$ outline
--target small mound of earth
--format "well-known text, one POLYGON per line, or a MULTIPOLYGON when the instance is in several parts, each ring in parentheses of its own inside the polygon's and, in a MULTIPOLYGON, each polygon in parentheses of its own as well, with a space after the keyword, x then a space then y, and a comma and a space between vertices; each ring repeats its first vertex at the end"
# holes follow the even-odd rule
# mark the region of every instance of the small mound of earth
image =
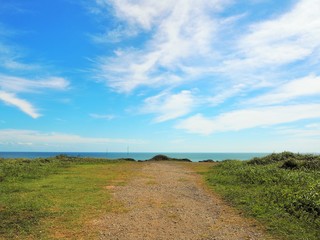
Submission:
POLYGON ((175 158, 171 158, 165 155, 159 154, 148 160, 145 161, 178 161, 189 162, 193 162, 189 159, 185 158, 181 159, 175 158))

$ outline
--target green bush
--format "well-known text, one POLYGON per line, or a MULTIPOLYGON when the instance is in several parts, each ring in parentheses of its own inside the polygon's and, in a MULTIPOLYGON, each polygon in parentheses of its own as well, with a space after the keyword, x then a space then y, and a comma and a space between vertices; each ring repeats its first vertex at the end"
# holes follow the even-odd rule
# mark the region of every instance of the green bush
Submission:
POLYGON ((257 157, 254 158, 248 162, 249 164, 260 165, 264 165, 271 164, 277 162, 279 162, 287 160, 291 158, 295 158, 299 156, 299 154, 295 154, 291 152, 289 152, 285 151, 287 152, 277 153, 273 153, 264 157, 259 158, 257 157))
POLYGON ((294 159, 290 159, 286 161, 282 164, 281 168, 288 169, 298 169, 301 164, 298 164, 300 163, 296 160, 294 159))
POLYGON ((319 155, 307 154, 297 154, 290 152, 284 152, 282 153, 273 153, 264 157, 260 158, 256 157, 247 162, 248 164, 253 165, 265 165, 277 163, 281 164, 282 162, 282 168, 287 169, 298 169, 303 168, 306 170, 316 170, 314 171, 320 170, 320 157, 319 155))

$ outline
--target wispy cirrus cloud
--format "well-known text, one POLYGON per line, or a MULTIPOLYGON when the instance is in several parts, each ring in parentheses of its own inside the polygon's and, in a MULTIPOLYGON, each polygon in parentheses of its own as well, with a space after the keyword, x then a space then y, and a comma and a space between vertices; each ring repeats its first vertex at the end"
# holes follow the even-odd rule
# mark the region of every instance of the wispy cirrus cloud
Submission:
MULTIPOLYGON (((247 92, 268 87, 277 87, 285 82, 286 83, 308 76, 312 73, 316 75, 320 73, 316 66, 319 61, 320 51, 320 17, 318 13, 320 10, 320 4, 319 0, 300 0, 292 3, 291 7, 285 11, 272 16, 268 19, 262 19, 259 21, 249 23, 245 31, 232 37, 235 39, 230 43, 230 48, 224 48, 225 53, 221 60, 222 64, 217 66, 218 72, 218 76, 225 76, 227 80, 225 85, 226 89, 224 91, 230 92, 228 83, 233 82, 234 85, 243 84, 242 92, 247 92)), ((237 92, 228 96, 231 97, 237 95, 237 92)))
POLYGON ((142 108, 141 112, 146 113, 152 113, 156 115, 154 122, 162 122, 178 118, 190 113, 196 104, 196 100, 191 91, 183 90, 178 93, 174 94, 167 92, 163 92, 158 95, 147 98, 144 102, 144 106, 142 108))
MULTIPOLYGON (((267 87, 270 91, 251 94, 241 101, 247 104, 247 108, 238 105, 238 110, 228 111, 212 117, 205 117, 201 114, 197 114, 180 122, 176 127, 187 131, 206 135, 218 132, 231 131, 288 123, 301 120, 319 118, 320 105, 316 98, 320 93, 320 81, 314 64, 319 61, 320 37, 320 4, 319 0, 300 0, 290 10, 273 19, 251 24, 249 31, 238 38, 234 46, 235 53, 231 54, 223 61, 221 73, 227 75, 230 80, 240 84, 239 91, 253 91, 267 87), (304 97, 314 97, 307 102, 300 100, 304 97), (257 104, 264 107, 256 108, 257 104), (289 103, 294 100, 295 105, 289 103), (299 66, 293 65, 299 62, 299 66), (293 71, 289 75, 288 71, 293 71)), ((220 102, 239 93, 238 88, 226 88, 212 102, 220 102)))
POLYGON ((40 64, 29 62, 22 59, 19 46, 14 46, 9 44, 9 37, 14 34, 0 23, 0 30, 4 30, 0 34, 0 101, 4 102, 7 105, 16 107, 20 110, 33 118, 37 118, 41 116, 38 109, 34 104, 27 100, 26 95, 23 98, 18 95, 22 93, 29 94, 41 93, 53 90, 58 91, 68 90, 70 82, 63 77, 49 76, 44 71, 40 64), (36 75, 39 77, 20 77, 23 76, 33 76, 36 75))
MULTIPOLYGON (((202 1, 195 3, 191 1, 174 2, 170 1, 150 1, 138 0, 136 1, 98 1, 98 5, 102 8, 112 8, 117 19, 124 25, 131 29, 137 28, 136 35, 142 33, 150 36, 138 47, 133 46, 117 50, 114 57, 101 57, 97 77, 119 92, 129 92, 140 86, 171 86, 183 84, 190 79, 198 80, 204 77, 212 76, 211 81, 218 78, 223 79, 228 76, 226 82, 239 81, 250 89, 254 85, 260 84, 263 86, 269 83, 261 83, 261 81, 268 81, 272 78, 282 76, 281 68, 270 74, 270 66, 274 68, 319 56, 320 36, 318 31, 320 22, 318 0, 302 0, 298 2, 288 11, 272 19, 251 23, 248 27, 248 31, 234 36, 222 47, 225 40, 223 31, 227 23, 229 28, 236 28, 237 17, 222 18, 218 13, 231 5, 232 1, 202 1)), ((221 94, 219 102, 239 93, 235 90, 233 94, 229 91, 230 84, 225 83, 229 93, 221 94)), ((222 85, 222 80, 216 86, 222 85)), ((104 41, 108 42, 108 36, 104 41)))
POLYGON ((257 97, 249 100, 247 104, 268 105, 272 105, 290 101, 290 100, 294 100, 302 97, 315 96, 320 95, 320 77, 315 75, 310 75, 303 78, 292 80, 279 86, 274 88, 274 89, 267 93, 260 95, 257 97))
POLYGON ((67 90, 70 84, 66 79, 59 77, 49 77, 45 79, 40 79, 34 80, 20 77, 5 75, 1 75, 0 73, 0 89, 6 91, 18 93, 25 92, 34 92, 38 91, 42 89, 59 90, 67 90))
POLYGON ((203 71, 203 64, 209 61, 211 55, 214 56, 214 50, 212 44, 215 40, 218 24, 216 20, 212 17, 212 13, 219 11, 226 2, 218 0, 213 1, 205 0, 201 0, 196 2, 190 1, 148 1, 144 0, 132 1, 124 0, 126 1, 97 1, 101 7, 110 6, 114 9, 115 14, 117 18, 131 28, 135 27, 139 30, 137 34, 141 33, 149 35, 148 39, 143 42, 141 47, 137 48, 134 46, 117 50, 115 56, 111 57, 104 57, 100 58, 100 63, 98 67, 98 78, 104 81, 111 87, 120 92, 129 92, 140 86, 146 86, 150 87, 180 84, 193 77, 203 71), (197 72, 197 68, 202 69, 197 72), (190 74, 192 71, 194 75, 190 74))
MULTIPOLYGON (((269 126, 317 117, 318 103, 314 98, 308 102, 299 101, 304 97, 316 97, 319 93, 319 72, 314 66, 319 61, 320 51, 320 0, 300 0, 292 3, 290 8, 268 18, 257 21, 248 21, 246 26, 242 26, 243 31, 235 31, 238 25, 237 21, 243 18, 252 19, 244 13, 226 17, 219 14, 236 2, 232 1, 211 1, 203 0, 196 3, 192 1, 153 1, 141 0, 105 1, 96 1, 101 8, 111 8, 116 18, 121 24, 134 32, 130 37, 143 40, 138 44, 117 49, 113 56, 100 56, 97 77, 118 92, 129 93, 141 86, 152 88, 158 87, 160 93, 145 98, 142 112, 155 114, 155 123, 186 116, 191 113, 195 115, 180 122, 177 127, 186 131, 203 134, 210 134, 221 131, 230 131, 265 126, 269 126), (238 102, 233 102, 233 110, 207 117, 203 113, 196 114, 197 106, 209 105, 213 109, 236 95, 238 102), (176 89, 182 89, 182 84, 194 88, 198 88, 196 82, 199 82, 200 95, 194 96, 187 86, 180 94, 176 89), (239 116, 240 124, 235 122, 239 116), (260 110, 256 106, 264 106, 260 110), (140 33, 143 37, 139 38, 140 33)), ((124 39, 130 35, 123 34, 124 39)))
POLYGON ((96 119, 98 119, 111 120, 115 118, 115 116, 110 114, 98 114, 93 113, 89 114, 90 117, 96 119))
POLYGON ((38 109, 34 105, 28 101, 18 96, 17 94, 22 93, 35 93, 40 92, 46 90, 65 90, 69 87, 69 83, 66 79, 58 77, 50 77, 44 80, 32 80, 24 78, 6 75, 0 75, 0 101, 2 101, 8 105, 17 107, 20 110, 33 118, 37 118, 41 116, 38 109))
POLYGON ((14 94, 2 91, 0 91, 0 100, 9 105, 14 106, 21 110, 21 111, 25 113, 33 118, 37 118, 41 116, 41 115, 38 111, 32 104, 27 101, 23 99, 19 98, 14 94))
POLYGON ((241 84, 236 84, 232 85, 228 88, 227 89, 223 88, 217 88, 216 94, 213 96, 207 97, 206 101, 205 102, 211 106, 216 106, 222 103, 227 99, 234 96, 235 95, 237 95, 243 91, 246 87, 246 86, 247 85, 239 83, 241 84))
POLYGON ((320 129, 319 124, 313 124, 314 126, 307 125, 302 127, 290 127, 290 126, 278 129, 277 132, 278 134, 283 135, 289 135, 293 137, 300 138, 309 138, 307 139, 315 138, 320 138, 320 129))
POLYGON ((233 131, 237 131, 251 128, 262 127, 295 122, 300 120, 320 118, 320 104, 302 104, 298 105, 276 106, 269 107, 251 108, 231 111, 223 113, 215 117, 211 118, 206 117, 201 114, 197 114, 179 122, 176 126, 179 129, 183 129, 191 133, 196 133, 204 135, 209 135, 218 132, 233 131))
POLYGON ((24 51, 21 47, 11 44, 10 37, 11 37, 18 33, 11 30, 10 30, 0 23, 0 70, 5 71, 22 71, 39 70, 40 66, 34 63, 25 63, 22 59, 24 55, 24 51))
POLYGON ((246 67, 250 69, 264 67, 272 65, 274 67, 292 63, 292 62, 299 61, 314 57, 319 57, 320 37, 320 18, 319 14, 320 8, 319 0, 300 0, 288 11, 273 19, 262 21, 251 25, 248 32, 238 40, 236 45, 237 49, 237 58, 230 61, 226 61, 229 65, 229 67, 233 66, 241 68, 246 67))
POLYGON ((23 144, 29 146, 34 146, 38 149, 41 149, 41 147, 58 147, 64 150, 66 146, 67 149, 74 148, 78 148, 84 150, 87 145, 91 146, 91 147, 96 145, 104 148, 106 143, 133 144, 143 144, 144 141, 137 139, 106 138, 86 137, 74 134, 70 134, 55 132, 44 132, 32 130, 3 129, 0 129, 0 145, 10 145, 15 146, 23 144))

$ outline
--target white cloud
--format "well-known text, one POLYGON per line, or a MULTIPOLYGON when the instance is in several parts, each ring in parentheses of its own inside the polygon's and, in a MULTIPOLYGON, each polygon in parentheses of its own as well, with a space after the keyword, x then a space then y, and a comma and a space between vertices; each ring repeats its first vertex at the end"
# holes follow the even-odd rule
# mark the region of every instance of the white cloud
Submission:
POLYGON ((305 129, 285 128, 287 129, 282 129, 277 131, 278 133, 282 135, 294 137, 299 138, 312 138, 316 137, 319 138, 320 136, 320 129, 305 129))
POLYGON ((124 28, 122 25, 118 26, 114 29, 110 31, 105 32, 100 34, 90 35, 91 39, 96 43, 102 44, 107 43, 117 43, 126 38, 135 36, 137 34, 137 30, 136 30, 133 28, 124 28))
POLYGON ((176 128, 186 130, 187 132, 200 134, 204 135, 208 135, 214 133, 212 132, 218 131, 214 128, 216 128, 214 121, 210 119, 203 117, 203 115, 202 114, 198 114, 183 120, 176 125, 176 128))
POLYGON ((207 98, 207 100, 206 100, 209 105, 214 106, 218 105, 223 102, 227 99, 236 95, 240 93, 246 86, 243 84, 237 84, 233 86, 232 86, 228 89, 221 89, 215 96, 207 98))
MULTIPOLYGON (((216 72, 219 78, 227 77, 227 84, 219 84, 226 89, 222 91, 222 101, 237 95, 236 90, 233 94, 228 88, 230 82, 234 84, 243 84, 243 92, 248 92, 267 87, 272 87, 282 85, 285 79, 293 79, 308 75, 312 73, 318 74, 317 64, 320 58, 320 0, 300 0, 298 1, 293 1, 290 9, 277 15, 273 15, 268 19, 262 19, 258 21, 252 22, 247 26, 239 25, 239 27, 248 30, 241 33, 231 34, 231 40, 228 41, 228 47, 221 47, 221 64, 216 65, 216 72)), ((280 97, 280 93, 274 101, 279 103, 285 101, 286 96, 291 100, 300 96, 287 93, 280 97)), ((309 95, 309 93, 302 93, 301 96, 309 95)), ((267 99, 261 98, 261 104, 267 99)), ((237 27, 237 22, 231 28, 237 27)), ((275 90, 273 94, 279 94, 275 90)), ((255 103, 250 101, 247 103, 255 103)))
POLYGON ((11 92, 19 93, 22 92, 34 92, 40 89, 64 90, 68 89, 69 83, 66 79, 59 77, 48 77, 47 79, 33 80, 28 79, 19 77, 4 75, 0 75, 0 89, 11 92))
MULTIPOLYGON (((289 125, 277 128, 276 131, 276 132, 278 135, 289 136, 292 138, 299 139, 308 139, 313 140, 311 139, 316 139, 320 140, 320 123, 318 122, 315 122, 304 125, 289 125)), ((320 145, 318 144, 316 145, 314 145, 314 147, 320 145)))
POLYGON ((205 135, 209 135, 217 132, 236 131, 252 128, 269 126, 286 123, 294 122, 300 120, 316 118, 320 118, 320 104, 309 104, 304 105, 300 104, 300 105, 277 106, 258 108, 252 108, 232 111, 221 114, 213 118, 207 118, 200 114, 191 117, 181 121, 181 122, 175 126, 180 129, 183 129, 191 133, 196 133, 205 135))
POLYGON ((97 114, 91 113, 93 114, 89 114, 89 116, 95 119, 100 119, 111 120, 115 118, 115 117, 114 115, 106 114, 108 115, 97 114))
POLYGON ((273 66, 287 64, 300 60, 303 60, 319 53, 320 41, 320 0, 300 0, 291 10, 274 19, 269 20, 258 23, 254 23, 250 28, 249 33, 242 38, 238 44, 239 53, 242 59, 237 59, 227 62, 231 65, 238 65, 239 68, 245 67, 263 67, 267 65, 271 65, 273 66))
MULTIPOLYGON (((14 34, 9 30, 4 27, 2 27, 0 22, 0 96, 0 100, 9 105, 15 106, 25 113, 34 118, 37 118, 41 115, 33 104, 26 100, 19 97, 19 93, 38 93, 47 90, 59 90, 59 91, 68 89, 69 83, 66 79, 59 77, 51 76, 43 78, 33 79, 29 79, 26 77, 17 77, 27 74, 28 76, 36 74, 38 76, 44 75, 42 66, 30 62, 26 63, 22 60, 23 50, 19 47, 21 46, 11 45, 6 42, 10 42, 10 39, 5 39, 14 34), (7 72, 14 72, 14 74, 4 74, 7 72), (1 34, 3 34, 3 39, 1 35, 1 34)), ((11 9, 16 11, 19 9, 11 9)))
POLYGON ((108 143, 121 143, 126 144, 130 143, 134 144, 141 144, 144 142, 140 140, 130 139, 123 139, 101 138, 84 137, 78 135, 61 133, 49 132, 49 133, 31 130, 2 129, 0 132, 0 142, 5 143, 9 143, 12 145, 17 145, 23 143, 28 143, 28 145, 42 146, 47 145, 52 145, 59 146, 68 145, 68 146, 72 145, 74 146, 78 144, 93 144, 104 145, 108 143))
POLYGON ((320 76, 310 75, 303 78, 293 80, 286 83, 280 86, 274 90, 268 93, 259 96, 255 98, 248 101, 248 103, 252 104, 265 105, 276 104, 289 101, 290 100, 295 99, 299 97, 310 96, 320 95, 320 76))
POLYGON ((107 5, 111 4, 115 10, 116 14, 118 18, 122 19, 132 25, 136 25, 144 29, 149 30, 155 23, 157 19, 165 14, 165 13, 170 11, 175 4, 173 1, 167 0, 162 1, 144 0, 131 1, 127 0, 117 1, 103 1, 100 0, 96 2, 101 5, 107 5))
POLYGON ((8 104, 16 107, 33 118, 37 118, 41 116, 37 109, 31 103, 26 100, 19 98, 16 94, 25 92, 30 93, 38 92, 40 90, 65 90, 69 87, 69 82, 63 78, 57 77, 50 77, 44 80, 31 80, 24 78, 5 75, 0 75, 0 100, 8 104))
POLYGON ((195 9, 207 8, 213 9, 217 11, 220 10, 231 1, 227 0, 222 1, 220 0, 214 0, 210 1, 206 0, 198 0, 196 4, 194 2, 190 1, 179 0, 175 1, 167 0, 160 1, 152 0, 111 0, 96 0, 97 4, 101 7, 107 7, 111 5, 115 11, 117 17, 121 19, 131 25, 137 26, 141 28, 146 30, 150 30, 153 26, 158 24, 165 17, 172 14, 172 11, 184 11, 185 9, 189 9, 190 5, 195 9))
POLYGON ((208 63, 213 56, 214 52, 212 45, 216 35, 218 24, 212 16, 212 13, 218 11, 225 1, 215 0, 216 1, 202 0, 196 2, 179 0, 177 1, 168 1, 144 0, 132 1, 125 0, 121 1, 98 1, 102 5, 111 4, 115 11, 118 18, 125 22, 130 26, 135 26, 145 33, 151 36, 139 50, 130 48, 121 50, 121 54, 119 54, 114 57, 101 58, 99 68, 98 78, 103 80, 110 86, 120 92, 129 92, 140 86, 147 86, 152 87, 160 85, 173 85, 178 84, 193 77, 189 72, 193 69, 201 68, 202 71, 192 70, 197 73, 202 72, 204 62, 208 63), (184 69, 190 69, 187 73, 184 69))
POLYGON ((312 123, 305 126, 305 127, 309 129, 315 129, 320 130, 320 123, 312 123))
POLYGON ((153 113, 156 115, 155 122, 162 122, 180 117, 185 115, 191 112, 191 111, 195 105, 195 99, 191 91, 184 90, 176 94, 171 94, 167 92, 164 92, 158 95, 145 99, 145 104, 142 110, 143 113, 153 113))
MULTIPOLYGON (((127 24, 130 29, 136 28, 138 34, 143 32, 147 38, 146 42, 141 44, 139 49, 131 48, 117 50, 114 57, 101 58, 99 68, 99 77, 115 90, 122 92, 129 92, 140 86, 156 87, 165 85, 169 85, 172 89, 191 80, 202 80, 199 88, 205 86, 210 86, 210 90, 205 89, 204 94, 211 93, 217 93, 210 97, 202 96, 198 103, 215 106, 234 96, 267 87, 278 87, 269 92, 247 102, 247 104, 260 105, 279 104, 302 97, 319 95, 319 78, 315 75, 307 75, 314 71, 310 62, 317 63, 320 55, 320 0, 302 0, 294 2, 290 10, 269 19, 252 23, 247 27, 248 31, 240 33, 231 33, 237 25, 238 18, 246 18, 245 13, 230 17, 226 19, 216 14, 223 6, 223 2, 229 5, 229 1, 165 1, 131 0, 113 1, 99 0, 103 6, 112 6, 121 24, 127 24), (289 64, 300 63, 299 72, 289 64), (288 78, 295 80, 284 82, 288 78), (304 78, 298 78, 297 76, 308 76, 304 78), (210 85, 204 82, 210 80, 210 85), (214 6, 219 5, 219 9, 214 6)), ((315 104, 266 107, 261 109, 251 108, 224 113, 214 118, 207 118, 199 114, 180 122, 179 127, 194 133, 209 134, 220 131, 230 131, 278 124, 316 117, 319 106, 315 104), (234 122, 239 117, 239 123, 234 122), (302 115, 296 114, 301 110, 302 115), (252 116, 247 119, 246 115, 252 116)), ((170 97, 167 92, 163 92, 156 96, 146 99, 143 112, 156 114, 155 122, 160 122, 190 114, 194 107, 185 107, 189 104, 173 104, 169 109, 170 97)))
POLYGON ((0 21, 0 67, 3 67, 4 69, 11 70, 19 71, 30 70, 39 70, 39 66, 37 64, 27 63, 29 64, 24 63, 21 61, 23 49, 22 49, 17 46, 11 45, 6 42, 10 42, 5 38, 7 38, 12 35, 15 35, 11 31, 2 26, 0 21))
POLYGON ((222 88, 221 93, 211 98, 213 105, 217 105, 241 92, 274 84, 278 80, 282 73, 278 67, 302 60, 309 60, 320 55, 320 17, 319 13, 320 4, 319 0, 309 0, 299 1, 288 11, 271 19, 251 24, 248 28, 249 30, 241 35, 232 35, 231 39, 224 39, 226 33, 236 26, 237 19, 242 18, 243 14, 227 18, 219 17, 217 13, 233 1, 212 1, 206 0, 196 1, 172 1, 140 0, 132 1, 128 0, 114 1, 100 0, 96 2, 103 8, 112 7, 117 18, 121 23, 121 32, 126 25, 131 31, 134 27, 136 34, 142 33, 149 37, 138 49, 132 48, 118 49, 114 57, 102 57, 99 62, 97 78, 119 92, 130 92, 140 86, 157 87, 167 85, 173 87, 181 85, 191 80, 210 79, 212 88, 222 88), (240 86, 241 88, 228 89, 229 85, 240 86))
POLYGON ((32 146, 33 144, 34 143, 26 142, 18 142, 15 144, 19 145, 28 146, 32 146))
POLYGON ((13 94, 2 91, 0 91, 0 100, 6 103, 7 104, 12 105, 18 108, 23 112, 27 114, 33 118, 37 118, 41 116, 38 112, 37 109, 33 108, 35 107, 27 101, 19 98, 17 97, 13 94))
POLYGON ((34 64, 26 64, 15 60, 15 59, 5 58, 2 64, 4 68, 11 70, 36 70, 40 68, 38 65, 34 64))

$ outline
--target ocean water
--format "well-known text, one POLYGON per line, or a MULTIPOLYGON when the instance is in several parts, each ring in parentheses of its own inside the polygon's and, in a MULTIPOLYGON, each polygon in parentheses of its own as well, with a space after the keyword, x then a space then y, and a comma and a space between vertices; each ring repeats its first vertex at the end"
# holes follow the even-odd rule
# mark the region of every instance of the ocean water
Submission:
POLYGON ((112 159, 125 158, 132 158, 136 160, 145 160, 149 159, 158 154, 163 154, 173 158, 187 158, 195 162, 203 160, 211 159, 216 161, 220 161, 228 159, 248 160, 254 157, 260 157, 268 155, 270 153, 177 153, 167 152, 169 153, 161 152, 125 152, 83 152, 0 152, 0 158, 41 158, 52 157, 56 156, 60 154, 65 154, 69 156, 85 157, 104 158, 112 159))

